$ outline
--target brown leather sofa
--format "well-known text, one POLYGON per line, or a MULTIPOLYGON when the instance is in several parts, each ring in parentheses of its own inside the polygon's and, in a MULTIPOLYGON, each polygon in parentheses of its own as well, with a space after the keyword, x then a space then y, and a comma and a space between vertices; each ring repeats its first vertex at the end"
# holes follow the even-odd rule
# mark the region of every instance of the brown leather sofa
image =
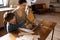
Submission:
POLYGON ((43 4, 36 4, 32 5, 32 11, 37 14, 39 14, 46 13, 48 10, 48 8, 47 8, 45 3, 41 3, 43 4))

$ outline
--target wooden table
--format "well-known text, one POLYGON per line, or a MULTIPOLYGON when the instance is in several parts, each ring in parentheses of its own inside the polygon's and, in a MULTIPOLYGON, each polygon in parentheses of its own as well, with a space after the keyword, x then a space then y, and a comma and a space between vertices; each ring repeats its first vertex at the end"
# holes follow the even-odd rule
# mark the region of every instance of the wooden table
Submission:
MULTIPOLYGON (((33 31, 36 32, 32 35, 40 35, 40 36, 39 40, 46 40, 46 39, 51 31, 53 30, 52 35, 52 39, 50 40, 54 40, 53 39, 54 30, 56 23, 45 20, 41 20, 43 21, 39 21, 44 25, 38 27, 33 31)), ((12 35, 11 39, 13 40, 16 39, 16 35, 17 35, 19 31, 15 31, 14 33, 13 31, 11 37, 12 35)))
POLYGON ((56 24, 55 22, 51 22, 47 20, 39 20, 41 24, 44 24, 42 26, 38 27, 34 30, 35 34, 39 34, 40 35, 40 39, 38 40, 46 40, 46 39, 51 31, 53 30, 52 35, 52 36, 51 40, 53 40, 54 29, 56 24))

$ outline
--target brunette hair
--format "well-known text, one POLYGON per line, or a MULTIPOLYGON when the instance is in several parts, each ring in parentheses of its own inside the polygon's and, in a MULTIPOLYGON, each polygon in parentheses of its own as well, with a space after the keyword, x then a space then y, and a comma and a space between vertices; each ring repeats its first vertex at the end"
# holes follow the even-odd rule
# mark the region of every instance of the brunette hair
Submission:
POLYGON ((21 4, 26 3, 26 0, 19 0, 18 3, 21 4))
POLYGON ((10 21, 12 19, 14 19, 12 18, 16 15, 13 13, 7 13, 5 17, 5 21, 10 21))

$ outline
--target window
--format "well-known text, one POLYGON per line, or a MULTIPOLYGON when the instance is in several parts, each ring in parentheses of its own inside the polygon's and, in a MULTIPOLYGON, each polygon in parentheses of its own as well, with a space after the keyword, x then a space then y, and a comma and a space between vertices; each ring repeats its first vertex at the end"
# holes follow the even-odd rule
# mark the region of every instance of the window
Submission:
POLYGON ((3 6, 4 4, 3 0, 0 0, 0 6, 3 6))
POLYGON ((8 0, 0 0, 0 7, 5 6, 9 5, 8 4, 8 0))

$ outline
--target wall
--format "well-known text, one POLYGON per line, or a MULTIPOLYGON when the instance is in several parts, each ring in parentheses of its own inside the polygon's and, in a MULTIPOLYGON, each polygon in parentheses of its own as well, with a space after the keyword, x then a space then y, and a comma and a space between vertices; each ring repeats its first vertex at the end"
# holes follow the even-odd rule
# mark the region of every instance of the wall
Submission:
MULTIPOLYGON (((49 8, 50 0, 36 0, 38 1, 34 4, 46 3, 47 7, 48 8, 49 8)), ((18 4, 18 0, 10 0, 10 3, 13 3, 18 4)))
POLYGON ((35 4, 39 4, 43 2, 43 0, 37 0, 35 4))
POLYGON ((38 1, 34 4, 46 3, 47 7, 48 8, 49 8, 50 2, 50 0, 36 0, 38 1))
POLYGON ((17 4, 18 4, 18 0, 10 0, 10 4, 14 4, 12 3, 17 4))
POLYGON ((43 0, 43 3, 46 3, 47 7, 48 8, 49 8, 50 2, 50 0, 43 0))

